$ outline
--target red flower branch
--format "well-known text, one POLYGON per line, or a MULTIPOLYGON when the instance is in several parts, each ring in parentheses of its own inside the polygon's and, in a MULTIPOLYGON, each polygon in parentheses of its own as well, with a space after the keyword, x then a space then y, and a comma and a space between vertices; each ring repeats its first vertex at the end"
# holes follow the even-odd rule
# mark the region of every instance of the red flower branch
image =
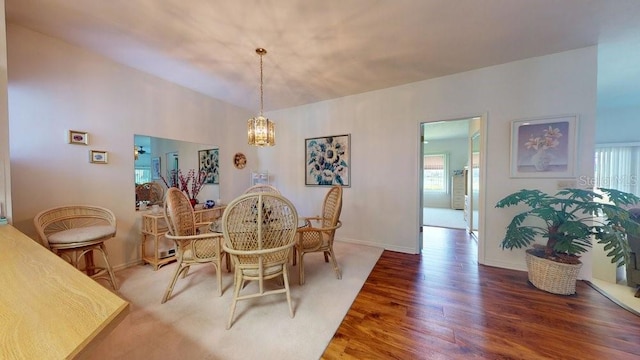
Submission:
POLYGON ((172 184, 170 186, 167 182, 163 177, 161 177, 167 188, 171 187, 175 187, 179 189, 186 194, 189 199, 195 199, 202 188, 205 182, 206 178, 206 172, 203 170, 196 173, 196 170, 192 169, 188 170, 186 177, 179 168, 178 170, 171 170, 170 175, 172 184))

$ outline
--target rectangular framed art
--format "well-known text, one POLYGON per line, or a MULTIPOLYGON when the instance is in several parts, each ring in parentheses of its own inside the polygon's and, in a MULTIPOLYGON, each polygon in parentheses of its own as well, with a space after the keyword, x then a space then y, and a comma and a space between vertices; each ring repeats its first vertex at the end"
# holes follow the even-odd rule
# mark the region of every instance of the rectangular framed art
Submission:
POLYGON ((511 178, 570 178, 575 176, 576 170, 576 141, 577 115, 564 115, 560 116, 512 121, 511 132, 511 178))
POLYGON ((153 180, 160 179, 161 175, 161 161, 160 157, 153 157, 151 160, 151 175, 153 180))
POLYGON ((199 163, 199 170, 205 172, 206 176, 204 184, 219 184, 219 151, 217 147, 213 149, 201 150, 198 151, 199 163))
POLYGON ((103 164, 107 164, 108 162, 108 153, 105 151, 94 150, 90 150, 90 162, 92 163, 103 164))
POLYGON ((73 130, 69 130, 68 137, 68 144, 88 145, 88 133, 86 132, 79 131, 73 130))
POLYGON ((305 139, 305 186, 329 186, 338 185, 346 187, 350 187, 350 174, 351 164, 350 157, 351 153, 350 148, 350 134, 338 135, 310 138, 305 139))

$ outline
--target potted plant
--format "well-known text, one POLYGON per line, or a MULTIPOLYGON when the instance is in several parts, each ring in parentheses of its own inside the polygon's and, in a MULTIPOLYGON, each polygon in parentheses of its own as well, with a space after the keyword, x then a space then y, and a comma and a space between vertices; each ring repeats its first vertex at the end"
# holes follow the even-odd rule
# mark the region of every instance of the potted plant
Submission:
POLYGON ((599 188, 594 191, 568 188, 551 195, 538 190, 521 190, 505 197, 496 204, 497 209, 524 204, 529 209, 516 215, 507 227, 505 236, 501 243, 502 249, 533 247, 526 251, 526 259, 530 282, 538 288, 553 293, 567 295, 575 293, 575 286, 579 270, 582 264, 578 257, 592 246, 592 238, 603 245, 608 257, 619 266, 624 265, 629 255, 627 234, 640 234, 640 225, 631 218, 627 207, 640 202, 640 198, 632 194, 612 189, 599 188), (546 245, 534 243, 539 237, 546 239, 546 245))

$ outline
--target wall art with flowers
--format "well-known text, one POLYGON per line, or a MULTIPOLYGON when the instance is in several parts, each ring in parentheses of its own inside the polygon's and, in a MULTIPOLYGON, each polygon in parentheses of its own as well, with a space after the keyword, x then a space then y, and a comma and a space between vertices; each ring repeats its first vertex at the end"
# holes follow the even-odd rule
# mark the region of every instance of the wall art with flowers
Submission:
POLYGON ((575 156, 577 116, 573 115, 563 115, 565 116, 512 121, 511 156, 511 177, 532 178, 569 178, 575 176, 576 161, 575 156))
POLYGON ((204 184, 219 184, 219 152, 218 148, 203 150, 198 151, 199 167, 199 171, 205 172, 206 176, 204 184))
POLYGON ((338 185, 346 187, 350 187, 350 170, 351 166, 350 157, 350 133, 343 135, 339 135, 310 138, 305 139, 305 185, 310 186, 329 186, 338 185))

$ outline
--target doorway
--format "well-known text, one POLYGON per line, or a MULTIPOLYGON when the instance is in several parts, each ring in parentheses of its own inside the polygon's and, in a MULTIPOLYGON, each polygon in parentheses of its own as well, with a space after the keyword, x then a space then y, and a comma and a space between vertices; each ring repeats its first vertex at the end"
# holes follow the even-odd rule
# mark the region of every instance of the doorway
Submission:
POLYGON ((481 159, 480 154, 480 134, 479 130, 473 133, 470 137, 470 143, 469 148, 470 152, 469 157, 468 182, 469 182, 467 187, 468 191, 466 195, 469 201, 469 218, 467 230, 468 232, 478 238, 478 232, 480 201, 479 197, 480 191, 480 163, 481 159))
MULTIPOLYGON (((480 235, 479 230, 481 225, 482 197, 481 163, 482 159, 482 134, 481 130, 482 116, 421 123, 421 172, 420 176, 421 192, 420 211, 422 211, 422 226, 430 226, 465 230, 478 239, 480 235)), ((420 245, 424 244, 429 239, 423 239, 420 245)))

